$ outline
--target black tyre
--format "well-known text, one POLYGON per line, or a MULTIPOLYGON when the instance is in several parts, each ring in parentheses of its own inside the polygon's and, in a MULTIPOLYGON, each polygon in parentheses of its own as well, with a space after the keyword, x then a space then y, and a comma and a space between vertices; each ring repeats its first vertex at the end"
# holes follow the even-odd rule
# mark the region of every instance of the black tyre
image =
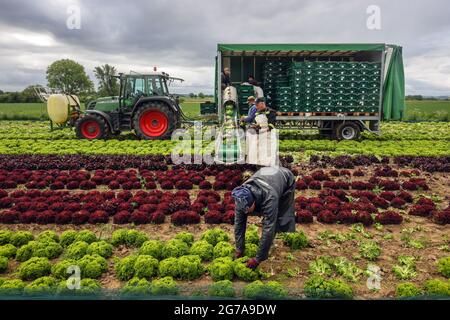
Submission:
POLYGON ((138 111, 135 114, 133 120, 133 126, 136 134, 139 138, 147 140, 165 139, 170 138, 176 126, 176 117, 170 108, 165 104, 157 102, 149 102, 139 107, 138 111))
POLYGON ((361 130, 359 125, 353 122, 342 122, 335 127, 334 134, 335 139, 340 140, 360 140, 361 130))
POLYGON ((86 139, 90 140, 97 139, 108 139, 110 132, 109 127, 107 123, 103 117, 99 115, 89 114, 78 119, 75 124, 75 129, 77 138, 82 139, 86 139))

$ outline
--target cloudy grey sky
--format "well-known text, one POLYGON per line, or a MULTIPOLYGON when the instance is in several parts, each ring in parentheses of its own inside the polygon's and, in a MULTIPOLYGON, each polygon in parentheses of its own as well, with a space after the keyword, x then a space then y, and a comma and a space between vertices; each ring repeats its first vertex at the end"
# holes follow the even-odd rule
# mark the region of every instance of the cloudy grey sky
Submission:
POLYGON ((46 84, 45 70, 52 61, 63 58, 71 58, 84 65, 93 80, 92 68, 105 62, 114 65, 122 72, 133 70, 142 72, 149 71, 156 65, 161 70, 186 79, 182 87, 174 88, 176 92, 213 92, 214 62, 217 43, 324 43, 354 42, 392 43, 403 45, 408 94, 450 95, 450 2, 446 0, 263 0, 256 1, 243 0, 90 0, 0 0, 0 90, 21 90, 29 84, 46 84), (369 5, 378 5, 381 10, 381 30, 369 30, 366 25, 368 15, 365 11, 369 5), (81 16, 81 28, 71 30, 65 25, 69 16, 67 10, 70 5, 79 5, 81 16))

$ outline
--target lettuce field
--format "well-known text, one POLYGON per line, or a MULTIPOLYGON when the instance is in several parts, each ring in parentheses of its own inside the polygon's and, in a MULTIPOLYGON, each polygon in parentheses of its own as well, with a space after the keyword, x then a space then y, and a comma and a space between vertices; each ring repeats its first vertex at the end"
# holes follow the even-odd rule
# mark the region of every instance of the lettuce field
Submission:
POLYGON ((261 299, 356 299, 450 297, 450 122, 383 123, 380 135, 366 134, 360 142, 339 142, 321 139, 313 134, 280 132, 280 149, 282 164, 291 169, 296 177, 295 211, 297 224, 295 233, 277 235, 268 258, 254 271, 245 266, 246 259, 256 255, 261 231, 261 217, 249 216, 244 258, 235 259, 233 224, 235 212, 230 190, 243 183, 247 175, 258 170, 254 165, 173 165, 170 154, 176 143, 169 141, 141 141, 127 134, 105 141, 77 140, 71 128, 49 132, 47 122, 0 121, 0 296, 5 297, 49 298, 58 297, 152 299, 156 298, 201 297, 261 299), (72 269, 77 267, 81 281, 73 287, 72 269))

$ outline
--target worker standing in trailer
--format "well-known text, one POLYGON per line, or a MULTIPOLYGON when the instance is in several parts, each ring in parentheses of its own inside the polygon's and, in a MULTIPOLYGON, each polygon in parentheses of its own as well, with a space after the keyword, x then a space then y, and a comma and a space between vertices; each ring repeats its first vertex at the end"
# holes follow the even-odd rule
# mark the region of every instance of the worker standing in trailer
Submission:
POLYGON ((229 86, 231 86, 230 72, 229 68, 224 68, 221 74, 221 86, 222 90, 223 90, 229 86))
POLYGON ((252 269, 257 268, 260 263, 268 258, 270 248, 277 232, 295 232, 295 209, 294 205, 295 189, 295 177, 289 169, 281 167, 264 167, 258 171, 243 184, 232 191, 232 195, 235 201, 235 222, 234 226, 235 230, 236 254, 237 258, 245 256, 245 237, 248 214, 257 213, 263 218, 262 223, 262 235, 259 244, 259 248, 256 257, 248 260, 246 266, 252 269))

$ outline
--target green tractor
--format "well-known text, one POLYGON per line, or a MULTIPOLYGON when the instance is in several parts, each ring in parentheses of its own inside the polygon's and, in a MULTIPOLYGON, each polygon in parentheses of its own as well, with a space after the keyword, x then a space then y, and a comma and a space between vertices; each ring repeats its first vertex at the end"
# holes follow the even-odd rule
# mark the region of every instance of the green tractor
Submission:
POLYGON ((180 126, 184 116, 179 105, 179 99, 169 94, 168 83, 176 80, 183 81, 182 79, 170 77, 167 73, 156 73, 149 74, 121 74, 117 77, 120 82, 120 95, 100 98, 87 104, 85 112, 75 123, 76 136, 81 139, 105 139, 113 135, 117 135, 121 132, 133 130, 139 138, 149 140, 170 138, 173 131, 180 126))

